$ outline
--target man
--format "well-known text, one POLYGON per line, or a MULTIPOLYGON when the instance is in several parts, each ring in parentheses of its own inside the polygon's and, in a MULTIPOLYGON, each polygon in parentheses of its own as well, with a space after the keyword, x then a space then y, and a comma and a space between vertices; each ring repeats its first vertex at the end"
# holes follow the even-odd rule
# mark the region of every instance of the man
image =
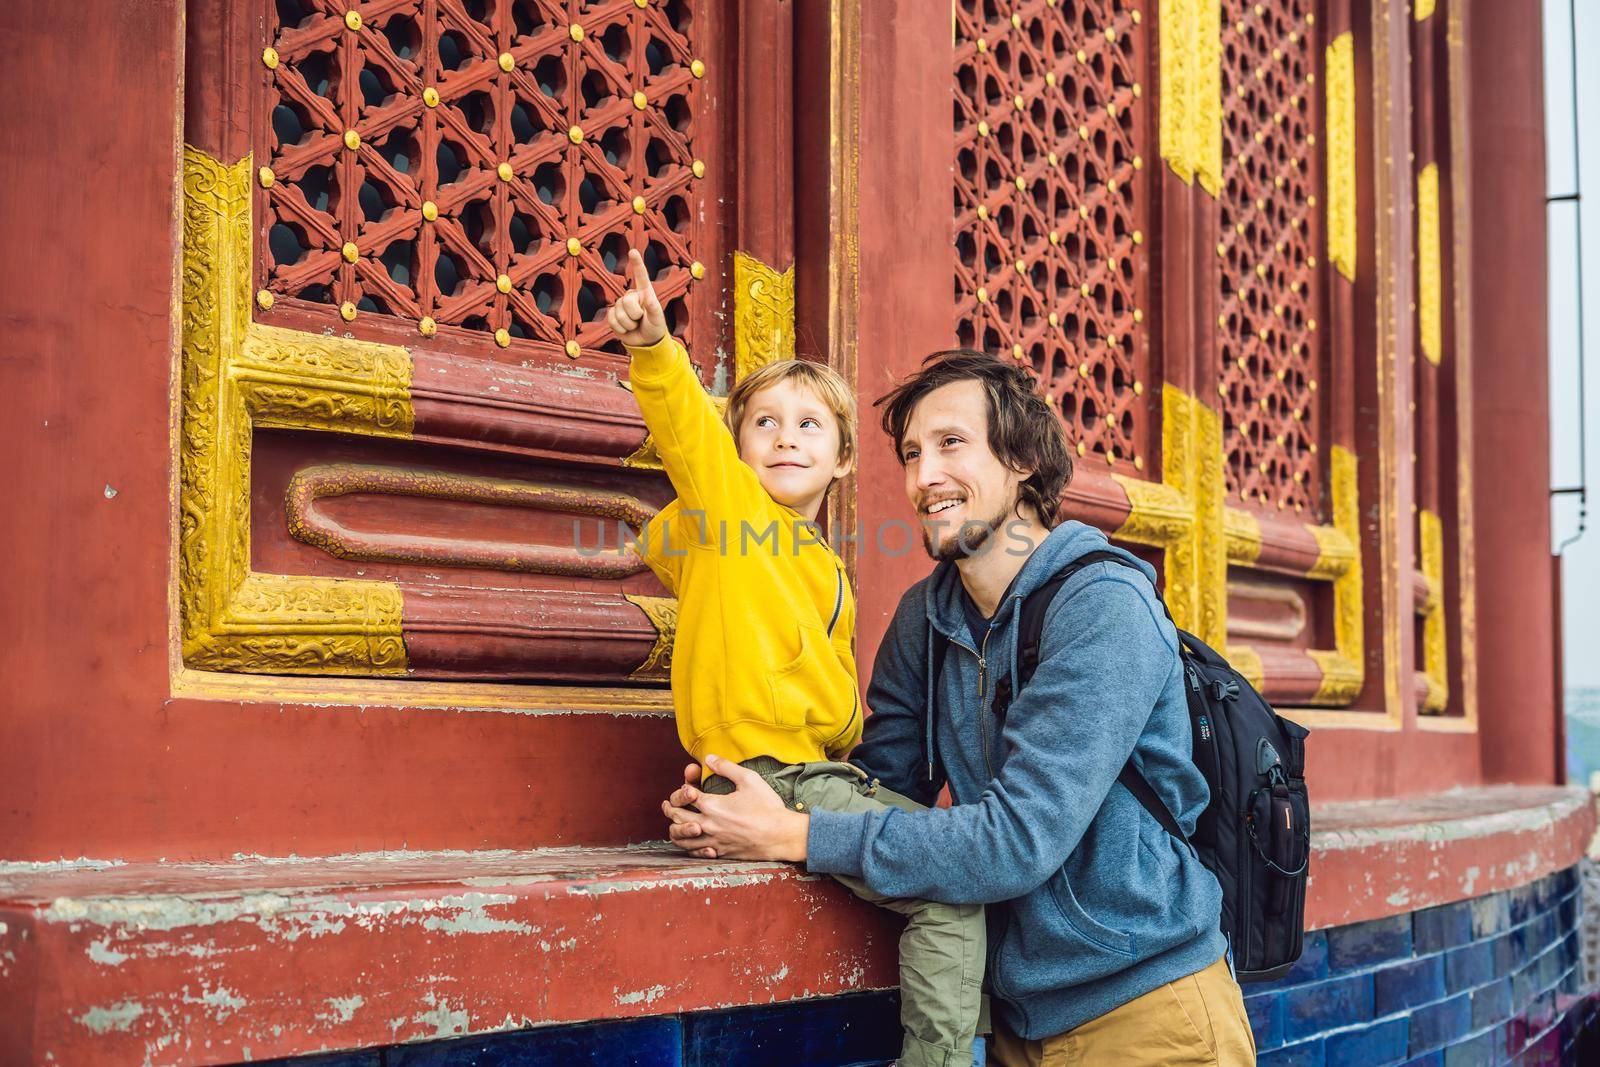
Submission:
POLYGON ((876 658, 867 700, 872 712, 852 762, 891 789, 926 804, 948 783, 954 804, 946 809, 860 813, 789 811, 759 777, 714 756, 706 764, 739 786, 730 796, 706 796, 689 781, 663 805, 674 842, 700 856, 802 861, 814 872, 854 876, 884 895, 989 905, 988 981, 998 1007, 990 1059, 1002 1067, 1048 1063, 1253 1064, 1253 1040, 1219 927, 1221 888, 1190 847, 1168 833, 1116 779, 1130 757, 1187 834, 1208 800, 1205 782, 1190 760, 1191 741, 1175 633, 1152 586, 1154 571, 1124 552, 1138 570, 1105 560, 1084 566, 1061 586, 1044 618, 1037 670, 1000 716, 995 691, 1016 688, 1020 605, 1025 597, 1082 556, 1110 547, 1101 532, 1076 522, 1054 523, 1072 465, 1059 424, 1025 371, 979 352, 939 352, 884 400, 883 424, 904 464, 906 493, 923 524, 925 545, 940 565, 905 594, 876 658), (935 678, 938 643, 947 648, 935 678))

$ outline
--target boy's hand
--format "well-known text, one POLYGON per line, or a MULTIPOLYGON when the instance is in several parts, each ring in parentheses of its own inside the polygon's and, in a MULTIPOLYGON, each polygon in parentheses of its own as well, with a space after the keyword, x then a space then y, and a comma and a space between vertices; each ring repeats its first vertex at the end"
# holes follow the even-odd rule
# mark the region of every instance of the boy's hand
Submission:
POLYGON ((668 335, 663 310, 645 267, 641 254, 636 250, 629 250, 629 268, 633 281, 632 287, 608 310, 606 321, 623 345, 636 348, 648 347, 659 342, 668 335))

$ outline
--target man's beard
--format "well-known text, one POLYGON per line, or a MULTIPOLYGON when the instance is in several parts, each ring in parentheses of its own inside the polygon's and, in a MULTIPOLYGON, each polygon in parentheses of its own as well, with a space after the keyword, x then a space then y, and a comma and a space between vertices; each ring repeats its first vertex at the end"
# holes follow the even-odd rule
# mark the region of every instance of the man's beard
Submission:
POLYGON ((1004 524, 1014 508, 1014 504, 1000 510, 992 519, 986 522, 971 520, 966 522, 938 546, 933 543, 931 524, 924 523, 922 532, 925 550, 930 557, 938 562, 951 562, 978 555, 990 541, 995 532, 1004 524))

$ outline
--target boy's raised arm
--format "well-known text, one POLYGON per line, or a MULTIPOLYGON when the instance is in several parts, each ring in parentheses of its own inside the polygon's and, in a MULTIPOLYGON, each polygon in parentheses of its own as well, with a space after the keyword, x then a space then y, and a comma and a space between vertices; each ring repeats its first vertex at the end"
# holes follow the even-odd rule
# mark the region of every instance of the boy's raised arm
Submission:
MULTIPOLYGON (((699 380, 683 346, 669 336, 663 311, 639 251, 629 250, 629 270, 634 284, 607 313, 607 323, 627 348, 631 357, 630 378, 634 394, 667 472, 686 512, 698 512, 713 519, 757 513, 764 493, 754 471, 740 460, 735 441, 699 380)), ((692 520, 685 535, 695 537, 692 520)))

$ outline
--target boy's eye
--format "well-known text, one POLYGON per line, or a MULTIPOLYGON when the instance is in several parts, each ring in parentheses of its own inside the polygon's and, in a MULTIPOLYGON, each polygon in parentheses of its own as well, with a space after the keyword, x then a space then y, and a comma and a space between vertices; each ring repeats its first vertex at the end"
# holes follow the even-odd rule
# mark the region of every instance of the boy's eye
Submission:
POLYGON ((821 423, 817 419, 808 417, 802 420, 801 426, 805 428, 819 428, 821 423))
POLYGON ((756 423, 757 426, 764 427, 775 425, 775 421, 772 416, 766 415, 762 415, 757 418, 756 423))

